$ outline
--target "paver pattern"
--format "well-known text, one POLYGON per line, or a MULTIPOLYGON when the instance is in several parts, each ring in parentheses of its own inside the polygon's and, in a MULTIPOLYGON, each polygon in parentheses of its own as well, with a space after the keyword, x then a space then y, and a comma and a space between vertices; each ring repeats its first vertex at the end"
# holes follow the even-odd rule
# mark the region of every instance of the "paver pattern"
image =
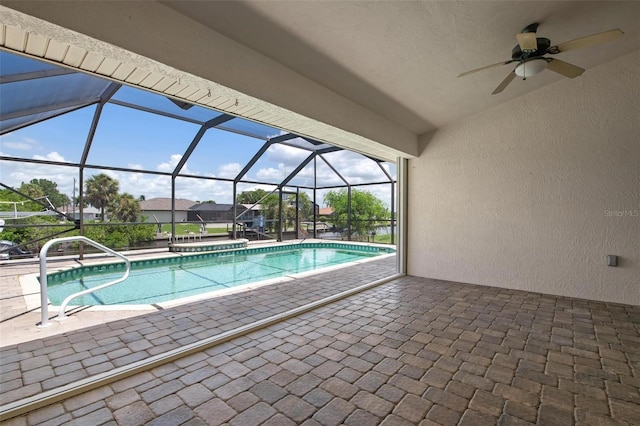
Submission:
MULTIPOLYGON (((8 424, 53 424, 248 425, 374 425, 528 425, 628 425, 640 423, 640 307, 606 303, 412 277, 404 277, 362 293, 170 363, 10 420, 8 424)), ((237 307, 238 319, 243 317, 242 309, 252 312, 258 306, 250 304, 237 307)))
MULTIPOLYGON (((41 339, 33 340, 0 348, 0 405, 37 394, 60 386, 180 347, 298 307, 354 287, 392 275, 395 271, 395 257, 393 256, 276 284, 261 287, 248 291, 178 306, 144 315, 139 315, 119 320, 105 321, 100 325, 41 339)), ((37 335, 35 324, 39 321, 39 313, 32 313, 24 334, 37 335)), ((99 318, 118 318, 119 312, 101 312, 99 318)), ((80 321, 93 313, 81 311, 74 314, 80 321)))

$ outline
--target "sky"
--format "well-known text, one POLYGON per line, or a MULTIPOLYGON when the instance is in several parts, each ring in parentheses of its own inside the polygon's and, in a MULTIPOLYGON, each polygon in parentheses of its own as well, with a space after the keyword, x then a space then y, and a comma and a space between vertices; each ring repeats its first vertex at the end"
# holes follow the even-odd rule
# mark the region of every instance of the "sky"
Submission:
MULTIPOLYGON (((200 128, 197 124, 171 118, 111 103, 104 107, 87 159, 88 165, 102 165, 150 171, 172 172, 200 128)), ((92 105, 0 136, 0 156, 76 163, 80 161, 96 107, 92 105)), ((208 129, 180 173, 206 177, 234 178, 265 142, 261 139, 218 129, 208 129)), ((59 191, 71 197, 74 190, 74 178, 79 181, 78 170, 74 167, 46 165, 0 160, 0 181, 6 185, 15 187, 34 178, 44 178, 57 182, 59 191)), ((247 179, 278 184, 309 155, 308 151, 275 143, 246 175, 247 179)), ((120 191, 149 199, 157 197, 171 197, 170 177, 136 172, 89 169, 85 169, 85 180, 95 174, 104 173, 119 181, 120 191)), ((386 181, 386 177, 375 162, 362 155, 346 151, 340 151, 323 155, 351 184, 386 181)), ((122 102, 134 102, 201 121, 212 119, 221 113, 196 106, 186 111, 180 109, 165 97, 123 86, 112 99, 122 102)), ((199 201, 213 200, 219 203, 232 203, 232 184, 220 181, 179 177, 176 181, 176 197, 199 201)), ((237 118, 223 124, 241 131, 256 134, 266 138, 281 135, 283 131, 237 118)), ((317 186, 341 185, 342 181, 323 161, 317 160, 317 186)), ((370 191, 389 206, 391 186, 387 184, 357 188, 370 191)), ((290 183, 313 187, 313 168, 311 162, 290 183)), ((238 192, 260 188, 270 191, 276 186, 248 184, 238 184, 238 192)), ((382 163, 386 170, 395 177, 395 164, 382 163)), ((328 190, 318 190, 317 203, 323 206, 322 198, 328 190)), ((7 65, 7 58, 3 52, 3 63, 7 65)), ((5 102, 10 97, 4 94, 5 102)))

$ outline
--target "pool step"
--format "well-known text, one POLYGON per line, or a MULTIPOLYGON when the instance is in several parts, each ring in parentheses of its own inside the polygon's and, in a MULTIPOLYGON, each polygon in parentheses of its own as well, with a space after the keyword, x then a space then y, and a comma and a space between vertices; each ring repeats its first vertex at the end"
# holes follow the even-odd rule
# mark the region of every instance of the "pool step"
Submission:
POLYGON ((248 239, 237 239, 235 240, 223 240, 203 242, 181 243, 171 243, 169 246, 169 252, 182 253, 211 252, 228 250, 232 249, 247 248, 248 239))

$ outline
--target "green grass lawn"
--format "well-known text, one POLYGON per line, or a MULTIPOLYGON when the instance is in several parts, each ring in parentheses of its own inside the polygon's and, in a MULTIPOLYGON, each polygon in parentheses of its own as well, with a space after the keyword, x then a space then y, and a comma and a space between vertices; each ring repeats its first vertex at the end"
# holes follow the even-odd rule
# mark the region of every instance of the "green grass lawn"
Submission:
POLYGON ((212 227, 207 228, 207 232, 210 234, 225 234, 229 231, 227 231, 227 226, 220 228, 210 228, 212 227))
MULTIPOLYGON (((391 235, 389 234, 384 234, 382 235, 376 235, 373 239, 370 237, 369 241, 372 242, 383 244, 390 244, 391 242, 391 235)), ((396 238, 397 240, 397 235, 396 238)))

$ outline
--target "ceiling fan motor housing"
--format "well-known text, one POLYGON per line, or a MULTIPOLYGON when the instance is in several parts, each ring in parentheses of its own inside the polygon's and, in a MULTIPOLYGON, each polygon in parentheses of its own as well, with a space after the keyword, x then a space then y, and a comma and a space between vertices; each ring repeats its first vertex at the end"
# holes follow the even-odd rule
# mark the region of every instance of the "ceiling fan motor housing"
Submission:
POLYGON ((542 56, 547 53, 548 50, 551 45, 550 40, 546 38, 537 38, 537 50, 533 52, 523 52, 518 44, 512 50, 512 59, 515 61, 522 61, 531 58, 535 57, 542 56))

